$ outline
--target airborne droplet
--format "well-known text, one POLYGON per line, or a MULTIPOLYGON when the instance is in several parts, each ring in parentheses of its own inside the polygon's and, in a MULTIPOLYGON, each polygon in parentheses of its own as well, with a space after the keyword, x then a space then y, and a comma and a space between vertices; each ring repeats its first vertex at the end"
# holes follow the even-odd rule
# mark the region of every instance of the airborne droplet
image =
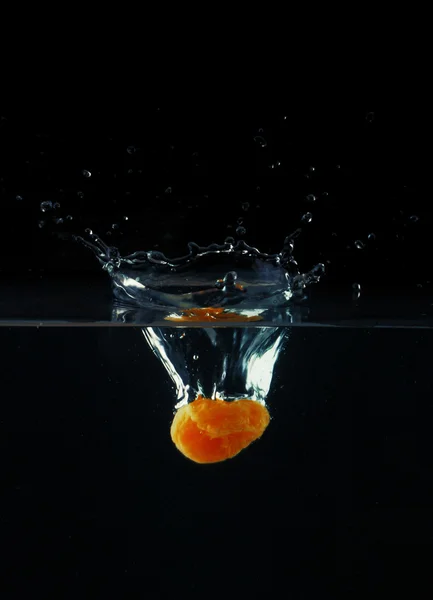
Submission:
POLYGON ((360 240, 356 240, 354 243, 354 244, 357 249, 361 249, 361 251, 365 247, 363 242, 360 240))
POLYGON ((267 146, 267 142, 265 138, 263 136, 259 135, 254 137, 254 141, 261 147, 264 148, 267 146))
POLYGON ((306 223, 310 223, 312 220, 312 213, 308 212, 301 217, 301 221, 306 223))
POLYGON ((42 201, 40 205, 40 209, 42 212, 46 212, 53 209, 53 205, 51 201, 42 201))
POLYGON ((91 172, 89 171, 84 169, 83 171, 82 169, 82 175, 87 178, 90 178, 91 176, 91 172))

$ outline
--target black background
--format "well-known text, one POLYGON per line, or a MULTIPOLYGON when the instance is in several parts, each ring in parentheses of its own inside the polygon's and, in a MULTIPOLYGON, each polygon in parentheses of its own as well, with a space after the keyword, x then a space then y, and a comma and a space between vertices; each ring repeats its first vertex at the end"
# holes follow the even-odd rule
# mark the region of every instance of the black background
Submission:
POLYGON ((242 218, 247 231, 244 239, 264 251, 279 252, 285 236, 301 225, 301 216, 310 211, 313 216, 296 245, 295 257, 304 271, 318 262, 326 263, 328 283, 375 285, 429 285, 431 268, 426 252, 432 224, 428 154, 425 149, 428 142, 427 112, 423 108, 396 102, 384 106, 346 101, 294 103, 290 95, 264 100, 255 97, 248 102, 208 94, 180 95, 169 101, 160 98, 116 105, 87 105, 4 111, 0 127, 0 194, 3 224, 1 242, 0 266, 2 274, 31 277, 42 271, 43 276, 65 273, 99 273, 98 263, 83 249, 64 239, 69 232, 82 234, 88 226, 124 254, 137 250, 158 248, 170 256, 186 253, 188 240, 204 245, 236 235, 237 219, 242 218), (41 201, 59 202, 61 208, 44 214, 39 209, 41 201), (52 219, 71 215, 74 219, 55 226, 52 219), (317 198, 312 204, 305 200, 310 193, 317 198), (361 240, 365 248, 358 250, 354 241, 361 240), (246 201, 251 206, 246 212, 241 207, 246 201), (91 177, 85 178, 83 170, 91 171, 91 177), (267 142, 263 148, 259 136, 267 142))

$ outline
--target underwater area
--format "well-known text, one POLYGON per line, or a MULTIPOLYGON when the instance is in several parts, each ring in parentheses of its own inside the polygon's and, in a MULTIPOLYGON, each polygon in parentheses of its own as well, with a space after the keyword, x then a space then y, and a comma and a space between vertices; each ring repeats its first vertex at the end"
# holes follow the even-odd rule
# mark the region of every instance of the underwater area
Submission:
POLYGON ((61 120, 48 116, 4 114, 0 129, 0 194, 5 232, 0 241, 1 460, 0 527, 3 558, 0 570, 0 590, 6 599, 9 587, 17 593, 35 581, 64 598, 86 597, 87 581, 124 595, 138 588, 144 597, 275 596, 283 590, 292 598, 335 597, 337 592, 384 590, 408 573, 408 554, 416 563, 410 579, 428 572, 432 546, 432 417, 433 279, 429 247, 433 213, 425 204, 426 185, 414 146, 415 124, 398 113, 336 107, 332 115, 317 110, 295 115, 281 105, 214 117, 163 104, 152 106, 143 113, 106 121, 94 114, 61 120))

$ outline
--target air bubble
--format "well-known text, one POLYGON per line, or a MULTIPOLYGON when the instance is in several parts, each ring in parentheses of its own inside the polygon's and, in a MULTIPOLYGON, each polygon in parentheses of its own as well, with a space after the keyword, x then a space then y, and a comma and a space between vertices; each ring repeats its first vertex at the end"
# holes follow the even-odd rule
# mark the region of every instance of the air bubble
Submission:
POLYGON ((53 205, 51 201, 42 201, 40 205, 40 209, 42 212, 46 212, 53 209, 53 205))
POLYGON ((356 248, 361 250, 365 247, 363 242, 360 240, 356 240, 354 243, 354 244, 356 248))
POLYGON ((136 147, 131 145, 132 146, 128 146, 127 149, 128 154, 129 154, 133 155, 132 154, 136 153, 137 149, 136 147))
POLYGON ((415 222, 416 222, 420 219, 419 218, 417 215, 414 215, 410 216, 410 221, 415 222))
POLYGON ((85 233, 91 236, 93 236, 93 232, 92 229, 88 228, 86 228, 85 231, 85 233))
POLYGON ((244 224, 243 223, 243 218, 241 217, 240 216, 237 220, 237 224, 240 225, 244 224))
POLYGON ((310 166, 309 169, 310 172, 314 172, 315 171, 315 167, 314 166, 310 166))
POLYGON ((249 202, 246 202, 242 203, 242 208, 245 212, 246 211, 248 210, 250 206, 249 202))
POLYGON ((309 202, 315 202, 316 200, 316 196, 312 194, 308 194, 306 197, 306 201, 309 202))
POLYGON ((196 354, 194 355, 193 356, 193 360, 198 360, 199 358, 200 357, 196 354))
POLYGON ((89 171, 84 169, 83 171, 82 169, 82 175, 87 178, 90 178, 91 176, 91 172, 89 171))
POLYGON ((53 208, 56 209, 60 208, 60 203, 56 202, 53 204, 53 208))
POLYGON ((119 229, 119 225, 117 223, 113 223, 112 226, 111 226, 113 230, 117 230, 119 229))
POLYGON ((267 142, 265 138, 263 136, 259 135, 254 137, 254 141, 261 147, 264 148, 267 146, 267 142))
POLYGON ((312 213, 308 212, 301 217, 301 221, 306 223, 310 223, 312 220, 312 213))
POLYGON ((84 197, 84 193, 82 191, 78 191, 77 194, 78 197, 82 198, 84 197))
POLYGON ((235 242, 234 238, 230 236, 228 236, 224 241, 225 244, 229 244, 233 245, 235 242))
POLYGON ((54 220, 55 224, 62 224, 64 222, 63 218, 59 217, 60 218, 55 218, 54 220))
POLYGON ((370 123, 373 122, 373 121, 375 117, 375 113, 373 112, 368 112, 366 115, 366 121, 370 123))
POLYGON ((370 241, 374 241, 376 239, 376 235, 374 233, 370 233, 369 235, 368 233, 368 240, 370 241))
POLYGON ((246 234, 246 230, 245 227, 241 226, 238 226, 236 230, 236 234, 239 236, 244 235, 246 234))
POLYGON ((172 188, 173 187, 169 186, 165 189, 165 193, 167 194, 171 194, 172 192, 172 188))
POLYGON ((45 221, 41 220, 38 223, 38 227, 41 228, 43 228, 45 225, 45 221))
POLYGON ((66 220, 70 221, 73 220, 73 216, 71 215, 67 215, 66 218, 66 220))

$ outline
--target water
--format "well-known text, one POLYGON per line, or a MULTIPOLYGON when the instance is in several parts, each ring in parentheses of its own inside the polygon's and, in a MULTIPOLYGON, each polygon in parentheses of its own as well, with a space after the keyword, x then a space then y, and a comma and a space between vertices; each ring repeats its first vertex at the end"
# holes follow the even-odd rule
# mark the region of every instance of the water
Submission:
MULTIPOLYGON (((346 575, 364 577, 374 569, 386 568, 390 547, 409 548, 421 565, 426 552, 417 544, 428 537, 432 501, 431 368, 432 330, 354 328, 292 327, 280 350, 266 401, 272 419, 262 437, 233 459, 214 465, 202 465, 186 459, 173 444, 169 434, 176 400, 176 386, 163 364, 150 352, 140 327, 0 327, 0 343, 7 351, 2 358, 2 401, 0 413, 0 441, 3 459, 2 510, 2 539, 9 549, 2 562, 2 571, 9 576, 18 563, 53 581, 69 581, 71 590, 80 590, 88 576, 106 578, 126 582, 145 576, 147 590, 157 596, 169 592, 179 579, 191 594, 211 583, 216 594, 226 592, 226 581, 220 578, 226 544, 236 555, 236 570, 230 576, 230 588, 234 594, 246 589, 264 594, 290 580, 294 589, 321 589, 323 593, 344 584, 346 575), (249 577, 252 547, 260 554, 260 575, 249 577), (291 548, 289 561, 281 547, 291 548)), ((194 344, 192 327, 182 331, 201 360, 213 347, 194 344)), ((209 355, 207 363, 218 370, 218 361, 209 355)), ((180 327, 167 328, 166 335, 181 333, 180 327)), ((193 356, 188 355, 187 371, 193 368, 193 356)), ((213 371, 202 373, 212 381, 213 371)), ((207 393, 208 380, 201 383, 207 393)))
MULTIPOLYGON (((399 555, 388 575, 394 583, 407 568, 409 552, 421 571, 430 569, 432 488, 432 381, 430 364, 433 330, 431 266, 416 264, 431 223, 421 205, 426 193, 415 188, 424 170, 417 164, 413 177, 405 169, 404 147, 413 155, 416 143, 394 143, 399 119, 368 146, 348 128, 341 148, 329 147, 336 134, 334 120, 326 114, 327 131, 303 130, 297 139, 292 124, 298 117, 290 114, 280 120, 280 136, 268 126, 247 129, 257 165, 254 174, 238 165, 251 162, 250 149, 234 141, 235 129, 221 128, 216 137, 223 141, 221 164, 185 130, 176 140, 149 132, 155 115, 146 116, 145 136, 122 134, 121 151, 115 155, 95 149, 83 156, 83 135, 70 157, 58 139, 34 157, 20 135, 10 134, 20 147, 6 148, 0 191, 15 208, 4 229, 13 229, 11 246, 4 242, 0 300, 1 381, 0 438, 3 471, 0 524, 3 553, 0 581, 24 580, 33 574, 45 591, 60 581, 72 597, 85 597, 88 576, 108 584, 119 579, 122 596, 132 582, 138 582, 140 596, 199 595, 274 597, 286 589, 291 597, 337 597, 336 590, 359 591, 358 580, 386 574, 386 562, 394 549, 399 555), (62 248, 53 246, 55 274, 44 272, 51 250, 40 253, 41 235, 53 236, 54 230, 67 247, 74 234, 98 259, 101 273, 79 272, 73 257, 64 266, 62 248), (203 243, 218 239, 212 246, 186 245, 182 255, 169 253, 164 246, 187 223, 177 218, 185 212, 199 217, 203 243), (232 189, 232 176, 224 178, 224 165, 232 150, 240 182, 232 189), (119 252, 139 225, 144 243, 119 252), (298 243, 299 229, 278 244, 296 220, 311 237, 298 243), (23 231, 22 214, 36 215, 35 234, 23 231), (384 175, 378 186, 366 165, 370 159, 384 175), (209 162, 218 182, 201 185, 209 162), (276 248, 268 253, 253 219, 276 248), (154 154, 160 174, 148 181, 154 154), (286 224, 276 207, 282 204, 291 215, 286 224), (181 185, 187 169, 193 170, 194 182, 181 185), (145 208, 134 210, 130 198, 145 208)), ((360 117, 369 136, 381 125, 381 115, 369 111, 360 117)))

